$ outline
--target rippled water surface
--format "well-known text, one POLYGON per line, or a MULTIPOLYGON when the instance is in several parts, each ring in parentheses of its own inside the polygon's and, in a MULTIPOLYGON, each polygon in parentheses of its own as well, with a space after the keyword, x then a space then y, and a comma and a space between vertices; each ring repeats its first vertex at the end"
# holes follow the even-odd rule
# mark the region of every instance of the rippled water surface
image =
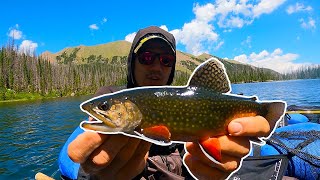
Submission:
POLYGON ((6 103, 0 104, 0 179, 33 179, 35 174, 38 172, 42 172, 50 176, 53 175, 56 179, 59 177, 57 159, 60 150, 63 144, 79 123, 86 118, 85 114, 80 111, 79 104, 89 97, 76 97, 74 98, 61 98, 52 100, 48 100, 14 103, 6 103))
POLYGON ((232 93, 239 94, 237 93, 242 93, 245 95, 256 95, 261 100, 282 100, 286 101, 289 105, 312 106, 320 106, 320 79, 312 79, 310 80, 299 80, 283 81, 267 82, 257 83, 235 84, 232 85, 232 93))
MULTIPOLYGON (((57 159, 60 150, 63 144, 80 122, 86 118, 86 115, 80 111, 79 104, 90 97, 83 97, 63 98, 39 101, 25 102, 4 103, 0 104, 0 179, 33 179, 36 172, 42 172, 57 179, 59 178, 57 159)), ((242 93, 245 95, 257 95, 260 100, 272 100, 279 99, 287 101, 289 105, 315 105, 320 106, 320 79, 315 80, 301 80, 259 83, 237 84, 232 85, 233 93, 237 94, 242 93)))

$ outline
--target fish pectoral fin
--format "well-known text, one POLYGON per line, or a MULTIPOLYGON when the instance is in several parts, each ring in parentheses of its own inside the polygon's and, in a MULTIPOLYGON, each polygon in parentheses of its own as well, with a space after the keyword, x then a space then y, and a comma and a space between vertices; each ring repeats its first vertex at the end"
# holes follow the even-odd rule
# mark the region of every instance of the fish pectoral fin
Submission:
POLYGON ((170 142, 171 134, 169 130, 166 126, 160 125, 158 126, 154 126, 146 128, 145 127, 142 131, 142 134, 147 137, 158 141, 163 141, 164 143, 168 143, 170 142))
POLYGON ((206 156, 212 161, 218 164, 221 164, 222 157, 221 152, 221 148, 219 140, 216 138, 209 138, 205 140, 200 140, 199 143, 201 149, 206 156))
POLYGON ((213 57, 197 67, 193 73, 192 77, 190 78, 188 86, 202 87, 216 92, 223 93, 227 93, 231 91, 230 81, 227 74, 224 66, 217 58, 213 57))

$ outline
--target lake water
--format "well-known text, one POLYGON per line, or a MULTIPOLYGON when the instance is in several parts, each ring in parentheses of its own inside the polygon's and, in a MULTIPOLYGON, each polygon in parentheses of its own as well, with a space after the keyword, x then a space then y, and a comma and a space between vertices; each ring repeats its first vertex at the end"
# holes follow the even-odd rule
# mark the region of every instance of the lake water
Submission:
MULTIPOLYGON (((79 108, 79 104, 83 101, 89 98, 89 96, 75 97, 27 102, 18 102, 4 103, 0 104, 0 179, 34 179, 34 175, 38 172, 42 172, 57 179, 59 178, 57 159, 60 150, 68 137, 79 124, 83 120, 87 117, 79 108)), ((232 84, 232 93, 236 94, 241 93, 245 95, 254 95, 258 96, 260 100, 284 100, 288 102, 288 105, 295 105, 320 106, 320 78, 313 80, 299 80, 257 83, 237 84, 232 84)))
POLYGON ((237 93, 242 93, 245 95, 254 95, 258 96, 259 100, 282 100, 286 101, 288 105, 312 106, 320 106, 320 79, 311 79, 309 80, 295 80, 285 81, 265 82, 257 83, 235 84, 232 85, 232 93, 239 94, 237 93))

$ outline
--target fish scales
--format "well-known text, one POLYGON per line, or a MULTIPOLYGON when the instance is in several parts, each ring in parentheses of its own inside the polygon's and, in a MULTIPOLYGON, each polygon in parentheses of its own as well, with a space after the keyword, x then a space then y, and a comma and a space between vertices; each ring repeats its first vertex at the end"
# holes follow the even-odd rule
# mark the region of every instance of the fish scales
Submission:
POLYGON ((229 122, 236 117, 241 117, 241 114, 250 114, 255 115, 259 114, 264 115, 267 109, 263 109, 260 104, 249 98, 243 98, 232 96, 219 94, 203 88, 193 88, 197 90, 190 88, 158 88, 144 89, 137 91, 131 91, 127 94, 123 94, 119 99, 128 99, 137 105, 142 114, 143 118, 140 127, 142 129, 159 125, 165 125, 170 131, 172 136, 172 140, 182 140, 175 137, 179 138, 183 135, 188 135, 188 140, 202 136, 214 136, 224 134, 226 133, 226 127, 229 122))

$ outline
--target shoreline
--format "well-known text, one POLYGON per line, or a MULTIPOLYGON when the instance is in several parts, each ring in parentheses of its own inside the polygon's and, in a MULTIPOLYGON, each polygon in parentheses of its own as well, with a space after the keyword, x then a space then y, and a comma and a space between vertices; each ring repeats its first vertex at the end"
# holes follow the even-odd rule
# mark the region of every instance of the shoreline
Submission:
POLYGON ((41 96, 39 93, 38 96, 34 96, 30 98, 24 98, 16 99, 0 100, 0 104, 8 103, 21 102, 29 102, 41 100, 53 99, 62 98, 75 97, 79 96, 83 96, 90 95, 90 93, 88 94, 82 94, 76 95, 60 96, 41 96))
MULTIPOLYGON (((33 96, 21 98, 22 99, 14 99, 4 100, 0 100, 0 104, 5 103, 21 102, 25 102, 38 100, 49 99, 53 99, 67 97, 83 96, 92 94, 93 93, 90 93, 86 94, 75 94, 73 95, 71 94, 67 96, 51 96, 45 97, 47 96, 42 96, 39 94, 33 94, 33 96)), ((319 79, 317 78, 315 79, 299 79, 281 80, 271 80, 261 81, 243 82, 235 82, 230 84, 242 84, 259 83, 277 82, 288 81, 305 80, 314 80, 319 79)), ((23 94, 25 93, 20 93, 23 94)), ((17 94, 19 94, 18 92, 17 94)))
POLYGON ((288 79, 278 80, 274 80, 258 81, 253 81, 243 82, 245 81, 230 83, 233 84, 244 84, 249 83, 247 84, 252 83, 261 83, 276 82, 291 81, 306 80, 316 80, 320 79, 320 78, 311 78, 309 79, 288 79))
POLYGON ((15 99, 4 100, 0 100, 0 103, 4 103, 23 102, 32 101, 45 99, 49 99, 60 98, 58 97, 42 97, 40 98, 29 98, 15 99))

